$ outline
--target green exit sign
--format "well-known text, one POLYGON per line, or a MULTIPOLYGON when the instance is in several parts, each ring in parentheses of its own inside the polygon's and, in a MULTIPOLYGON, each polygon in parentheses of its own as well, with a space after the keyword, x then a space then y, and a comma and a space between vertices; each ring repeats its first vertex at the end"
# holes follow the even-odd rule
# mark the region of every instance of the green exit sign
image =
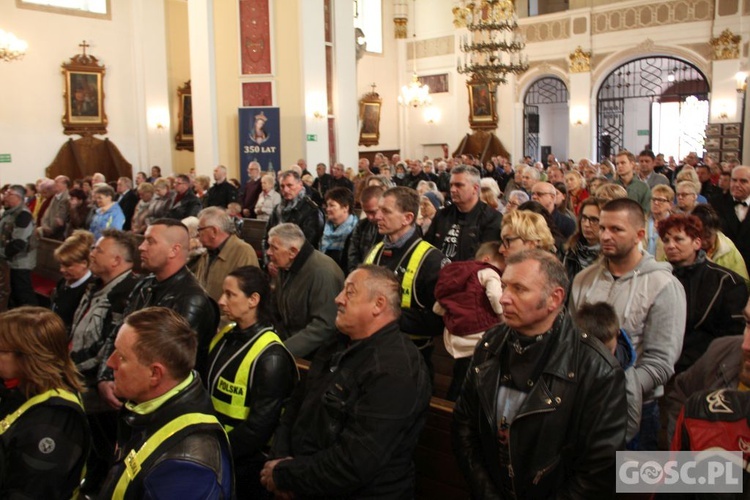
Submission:
POLYGON ((308 142, 316 142, 317 140, 317 135, 315 134, 307 134, 307 136, 306 137, 308 142))
POLYGON ((0 154, 0 163, 11 163, 11 154, 0 154))
POLYGON ((637 135, 640 136, 648 136, 650 131, 647 129, 645 130, 637 130, 637 135))

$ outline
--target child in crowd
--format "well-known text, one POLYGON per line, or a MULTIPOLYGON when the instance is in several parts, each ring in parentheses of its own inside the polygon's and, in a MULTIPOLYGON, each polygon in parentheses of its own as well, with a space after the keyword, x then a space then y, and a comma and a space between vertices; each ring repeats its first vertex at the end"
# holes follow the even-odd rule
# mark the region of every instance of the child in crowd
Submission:
POLYGON ((636 352, 625 330, 621 328, 616 312, 610 304, 603 302, 589 304, 585 304, 576 312, 575 319, 579 330, 596 338, 604 344, 605 348, 613 354, 625 372, 626 382, 626 394, 628 405, 628 424, 626 436, 629 450, 634 443, 630 443, 638 432, 642 402, 642 395, 635 371, 636 352))
POLYGON ((455 401, 461 389, 476 344, 480 341, 486 330, 502 321, 502 307, 500 303, 502 288, 500 277, 505 265, 503 256, 499 252, 501 242, 486 242, 478 248, 474 261, 462 261, 450 263, 441 269, 435 289, 435 303, 432 311, 443 317, 445 325, 444 340, 446 350, 455 359, 453 377, 447 396, 448 400, 455 401))
POLYGON ((227 213, 232 219, 235 225, 236 233, 239 237, 242 233, 242 230, 244 222, 242 215, 242 208, 240 204, 236 202, 230 202, 227 207, 227 213))

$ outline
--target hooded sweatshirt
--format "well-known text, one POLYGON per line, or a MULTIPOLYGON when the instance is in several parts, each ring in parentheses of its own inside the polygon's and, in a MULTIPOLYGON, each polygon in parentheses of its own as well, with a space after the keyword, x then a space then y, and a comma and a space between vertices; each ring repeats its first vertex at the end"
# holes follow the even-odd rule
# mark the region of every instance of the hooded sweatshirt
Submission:
POLYGON ((602 258, 578 274, 573 282, 570 299, 571 310, 575 313, 583 304, 604 301, 613 306, 620 322, 620 327, 628 332, 637 354, 635 373, 642 390, 644 403, 663 395, 663 385, 674 375, 674 366, 681 352, 686 318, 686 299, 683 287, 672 274, 671 264, 657 261, 649 254, 643 251, 641 260, 635 268, 617 279, 613 277, 608 268, 608 259, 602 258))

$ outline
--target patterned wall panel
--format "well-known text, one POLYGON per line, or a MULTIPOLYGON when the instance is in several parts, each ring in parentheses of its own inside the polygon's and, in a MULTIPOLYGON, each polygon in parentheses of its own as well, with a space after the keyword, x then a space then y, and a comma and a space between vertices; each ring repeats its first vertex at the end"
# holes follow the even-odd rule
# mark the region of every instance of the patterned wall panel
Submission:
POLYGON ((561 19, 550 21, 530 24, 519 26, 520 33, 526 38, 527 43, 541 42, 566 39, 570 38, 570 19, 561 19))
POLYGON ((676 0, 666 2, 649 4, 601 12, 592 13, 592 35, 601 34, 638 28, 660 26, 670 24, 712 20, 714 16, 714 0, 676 0))
POLYGON ((242 106, 273 106, 273 97, 272 82, 242 82, 242 106))
POLYGON ((269 6, 269 0, 239 0, 241 57, 241 74, 246 75, 271 74, 271 48, 269 6))

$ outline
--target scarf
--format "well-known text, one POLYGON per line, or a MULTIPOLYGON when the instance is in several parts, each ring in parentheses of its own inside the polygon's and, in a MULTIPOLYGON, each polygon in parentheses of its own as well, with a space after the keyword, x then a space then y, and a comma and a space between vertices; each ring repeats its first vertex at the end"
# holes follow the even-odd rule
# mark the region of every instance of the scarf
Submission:
POLYGON ((324 254, 328 251, 339 251, 343 250, 347 238, 353 231, 358 222, 358 218, 354 214, 350 214, 346 220, 341 224, 335 228, 332 222, 327 221, 324 227, 323 236, 321 242, 320 249, 324 254))

